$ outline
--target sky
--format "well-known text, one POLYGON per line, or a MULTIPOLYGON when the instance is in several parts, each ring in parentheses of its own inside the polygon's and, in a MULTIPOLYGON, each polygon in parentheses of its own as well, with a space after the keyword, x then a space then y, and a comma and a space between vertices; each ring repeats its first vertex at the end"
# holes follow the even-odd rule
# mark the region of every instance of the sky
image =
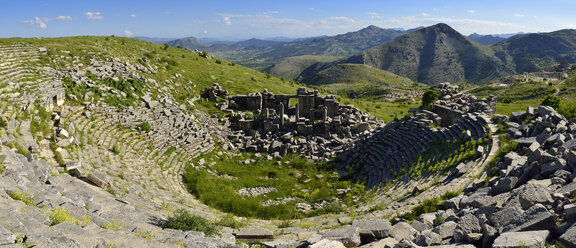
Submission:
POLYGON ((0 37, 52 37, 86 35, 115 35, 132 37, 137 36, 168 38, 196 37, 235 40, 254 38, 287 37, 292 38, 340 34, 359 30, 370 25, 375 25, 382 28, 402 28, 406 29, 443 23, 448 24, 464 35, 473 33, 486 34, 498 34, 524 32, 547 32, 576 27, 576 0, 549 0, 545 1, 523 0, 370 0, 198 0, 185 1, 165 0, 142 0, 138 1, 118 0, 101 0, 97 1, 79 0, 0 0, 0 37))

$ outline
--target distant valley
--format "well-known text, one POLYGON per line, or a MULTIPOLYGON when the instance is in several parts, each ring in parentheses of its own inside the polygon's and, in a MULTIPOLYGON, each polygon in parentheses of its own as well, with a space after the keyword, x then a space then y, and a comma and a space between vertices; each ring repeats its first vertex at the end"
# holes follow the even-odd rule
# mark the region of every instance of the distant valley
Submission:
MULTIPOLYGON (((167 42, 170 46, 207 51, 216 57, 231 61, 289 80, 304 82, 308 84, 319 84, 312 82, 324 71, 341 64, 360 64, 390 72, 417 82, 431 85, 443 82, 462 82, 480 84, 505 76, 543 70, 561 61, 576 62, 576 30, 561 30, 549 33, 529 34, 480 35, 475 33, 466 37, 444 23, 431 26, 409 30, 387 29, 371 26, 358 31, 334 36, 326 36, 288 41, 252 39, 238 42, 228 43, 214 41, 209 45, 193 37, 173 40, 167 42)), ((366 79, 356 76, 356 83, 366 79)))

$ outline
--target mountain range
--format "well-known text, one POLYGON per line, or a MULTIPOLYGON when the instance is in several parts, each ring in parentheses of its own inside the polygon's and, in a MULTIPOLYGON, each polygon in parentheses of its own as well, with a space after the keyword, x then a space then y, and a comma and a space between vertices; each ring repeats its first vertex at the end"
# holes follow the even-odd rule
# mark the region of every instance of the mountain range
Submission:
POLYGON ((215 56, 257 69, 287 79, 310 83, 318 73, 340 64, 360 64, 391 72, 418 82, 429 84, 435 84, 443 82, 466 82, 480 84, 504 76, 526 72, 538 71, 565 60, 571 63, 576 62, 576 30, 561 30, 549 33, 527 34, 520 34, 505 38, 511 35, 480 35, 475 33, 466 37, 447 25, 441 23, 431 26, 408 30, 388 29, 371 26, 357 31, 334 36, 326 36, 296 40, 288 42, 254 39, 228 44, 219 44, 207 45, 192 37, 169 41, 168 45, 208 51, 215 56))

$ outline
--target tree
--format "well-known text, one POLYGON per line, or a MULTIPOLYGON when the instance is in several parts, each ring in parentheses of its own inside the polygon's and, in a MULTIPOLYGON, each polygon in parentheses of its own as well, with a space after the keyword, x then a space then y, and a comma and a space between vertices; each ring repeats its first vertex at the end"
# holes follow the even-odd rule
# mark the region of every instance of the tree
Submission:
POLYGON ((164 43, 164 45, 163 49, 166 50, 170 47, 169 46, 167 43, 164 43))
POLYGON ((561 101, 561 99, 557 96, 549 95, 542 101, 541 105, 548 106, 552 107, 553 108, 558 111, 560 107, 561 101))
POLYGON ((440 91, 432 89, 428 89, 423 95, 422 100, 422 108, 427 110, 431 110, 433 106, 435 101, 440 97, 441 93, 440 91))

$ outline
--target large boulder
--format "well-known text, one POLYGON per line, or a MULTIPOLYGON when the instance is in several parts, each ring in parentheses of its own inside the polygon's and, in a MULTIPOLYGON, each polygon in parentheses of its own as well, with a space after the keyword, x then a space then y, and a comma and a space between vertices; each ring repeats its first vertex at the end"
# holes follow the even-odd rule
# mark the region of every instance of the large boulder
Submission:
POLYGON ((543 230, 541 231, 537 231, 515 232, 509 232, 503 233, 494 241, 493 246, 495 248, 542 248, 546 245, 546 240, 549 234, 549 230, 543 230))
POLYGON ((576 247, 576 225, 574 225, 568 229, 564 234, 560 236, 560 242, 564 244, 567 247, 576 247))
POLYGON ((397 240, 401 240, 405 238, 409 237, 419 232, 407 223, 403 222, 399 222, 392 226, 392 229, 390 229, 389 234, 392 237, 397 240))
POLYGON ((352 226, 359 228, 359 234, 363 244, 364 243, 385 238, 389 236, 389 231, 392 227, 388 220, 376 219, 359 219, 353 221, 352 226))
POLYGON ((454 231, 454 239, 457 241, 463 241, 470 242, 469 239, 470 234, 475 234, 482 233, 482 230, 479 221, 477 217, 471 214, 469 214, 462 217, 454 231))
POLYGON ((519 188, 518 189, 518 198, 521 205, 523 209, 527 209, 533 206, 537 203, 544 204, 550 204, 553 200, 548 189, 540 185, 536 184, 526 184, 519 188))
POLYGON ((346 247, 356 247, 360 245, 361 243, 359 231, 360 231, 360 228, 356 227, 350 227, 343 229, 339 229, 326 231, 321 233, 322 239, 337 241, 341 243, 346 247))
POLYGON ((504 225, 502 229, 503 232, 517 232, 521 231, 544 230, 556 230, 557 226, 554 215, 547 210, 542 204, 536 204, 530 208, 513 220, 504 225))

